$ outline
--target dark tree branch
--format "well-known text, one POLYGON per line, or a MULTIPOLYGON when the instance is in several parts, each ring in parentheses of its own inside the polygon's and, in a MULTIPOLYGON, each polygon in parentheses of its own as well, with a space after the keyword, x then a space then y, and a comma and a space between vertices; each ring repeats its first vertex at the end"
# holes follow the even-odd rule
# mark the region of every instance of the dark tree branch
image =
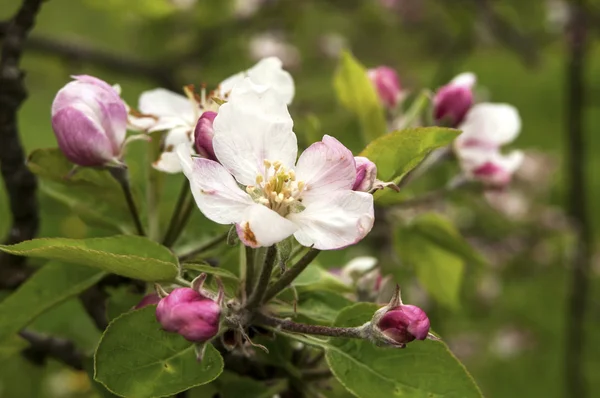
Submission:
POLYGON ((567 33, 567 44, 570 55, 567 66, 566 97, 567 116, 565 130, 567 140, 568 178, 570 185, 570 195, 568 209, 569 214, 576 226, 577 236, 570 285, 569 302, 565 319, 566 356, 564 361, 566 382, 566 396, 583 398, 587 397, 587 390, 583 357, 585 341, 584 327, 589 286, 589 276, 592 236, 590 221, 587 206, 586 176, 585 172, 586 156, 584 132, 584 109, 586 102, 585 67, 588 31, 585 0, 572 0, 571 17, 567 33))
MULTIPOLYGON (((6 244, 12 244, 33 238, 37 232, 39 224, 38 209, 36 195, 37 182, 35 177, 28 169, 25 164, 25 154, 19 137, 17 116, 18 110, 27 97, 27 93, 24 83, 24 72, 18 67, 27 35, 34 25, 36 16, 41 6, 42 0, 24 0, 20 8, 7 26, 0 57, 0 142, 0 170, 8 196, 12 219, 12 226, 5 240, 6 244)), ((3 283, 3 286, 13 287, 24 281, 29 274, 24 268, 25 257, 17 257, 0 253, 0 276, 4 282, 9 278, 11 283, 3 283)))
POLYGON ((30 343, 30 346, 22 352, 29 360, 40 365, 44 365, 48 357, 56 360, 77 370, 83 370, 83 363, 84 355, 77 349, 72 341, 55 337, 46 336, 26 329, 20 332, 19 335, 30 343))

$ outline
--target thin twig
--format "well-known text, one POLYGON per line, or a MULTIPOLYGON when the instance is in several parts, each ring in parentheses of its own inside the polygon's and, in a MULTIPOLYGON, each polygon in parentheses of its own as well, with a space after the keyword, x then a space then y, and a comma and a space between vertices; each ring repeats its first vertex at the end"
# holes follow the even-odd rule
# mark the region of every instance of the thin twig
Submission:
MULTIPOLYGON (((24 0, 14 17, 7 25, 0 56, 0 142, 0 172, 3 178, 9 201, 10 210, 12 215, 12 225, 4 242, 8 244, 12 244, 31 239, 36 235, 39 224, 38 206, 36 196, 37 182, 35 177, 28 169, 25 164, 25 154, 19 137, 17 112, 27 97, 27 92, 24 83, 24 74, 19 65, 26 39, 29 32, 34 26, 36 16, 41 6, 42 0, 24 0)), ((2 280, 11 279, 15 285, 24 281, 29 274, 24 266, 26 259, 0 253, 0 267, 2 280)))
POLYGON ((260 305, 265 297, 266 289, 269 283, 275 262, 277 250, 275 245, 268 247, 259 278, 258 279, 246 304, 246 308, 251 309, 255 308, 260 305))
POLYGON ((257 323, 283 330, 301 334, 316 335, 334 337, 359 338, 360 339, 364 338, 363 327, 335 327, 297 323, 289 320, 276 318, 258 312, 254 318, 257 323))
POLYGON ((281 275, 281 276, 267 291, 264 298, 264 301, 268 301, 277 295, 281 291, 287 287, 317 256, 321 251, 313 248, 308 251, 300 260, 281 275))
POLYGON ((585 174, 586 156, 584 133, 584 109, 586 101, 585 66, 587 42, 586 0, 574 0, 571 5, 571 17, 567 40, 570 56, 567 67, 567 91, 566 102, 567 110, 566 127, 568 171, 570 185, 569 214, 575 223, 578 234, 573 261, 572 276, 570 283, 569 302, 565 319, 566 356, 564 361, 566 382, 566 396, 582 398, 587 397, 586 373, 584 366, 584 350, 585 342, 584 323, 586 314, 589 285, 589 274, 592 237, 590 218, 587 207, 586 172, 585 174))
POLYGON ((172 214, 171 219, 163 240, 163 245, 170 246, 174 242, 173 238, 174 232, 177 226, 180 221, 182 210, 190 193, 189 181, 185 178, 181 189, 175 206, 172 214))
POLYGON ((24 351, 24 355, 35 363, 44 364, 47 358, 52 358, 77 370, 83 370, 83 363, 84 355, 77 349, 72 341, 55 337, 47 336, 28 330, 23 330, 18 334, 32 345, 24 351))
POLYGON ((246 298, 252 292, 252 288, 254 279, 255 263, 255 252, 251 247, 245 246, 246 267, 245 270, 245 290, 246 298))
POLYGON ((119 167, 112 167, 108 169, 111 174, 117 181, 121 185, 124 196, 130 211, 131 216, 136 228, 138 235, 145 236, 144 229, 133 197, 129 180, 128 169, 119 167))
POLYGON ((226 241, 228 236, 228 232, 216 237, 208 241, 196 248, 180 256, 179 257, 180 262, 184 262, 193 258, 200 254, 212 249, 222 243, 226 241))

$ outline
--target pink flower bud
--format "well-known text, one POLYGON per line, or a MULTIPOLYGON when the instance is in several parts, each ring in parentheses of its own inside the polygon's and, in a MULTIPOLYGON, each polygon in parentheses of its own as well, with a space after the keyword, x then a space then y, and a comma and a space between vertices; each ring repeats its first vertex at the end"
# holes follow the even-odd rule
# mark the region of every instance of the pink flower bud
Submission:
POLYGON ((380 331, 388 338, 399 344, 405 344, 415 340, 425 340, 428 336, 430 326, 430 322, 427 316, 423 310, 413 305, 404 305, 402 304, 397 307, 389 309, 378 321, 377 326, 380 331))
POLYGON ((211 160, 217 161, 212 144, 214 134, 213 125, 214 120, 218 113, 211 111, 205 111, 199 119, 195 128, 195 148, 199 154, 211 160))
POLYGON ((136 309, 140 309, 150 305, 158 304, 161 300, 157 293, 152 293, 144 296, 140 302, 133 308, 136 309))
POLYGON ((66 157, 72 162, 81 166, 100 166, 119 159, 126 133, 127 123, 127 111, 124 103, 115 89, 105 82, 92 76, 74 76, 75 80, 69 83, 58 92, 52 105, 52 126, 60 148, 66 157))
POLYGON ((368 75, 378 94, 383 105, 389 109, 394 109, 400 100, 401 92, 401 88, 398 76, 395 70, 386 66, 380 66, 376 68, 368 70, 368 75))
POLYGON ((433 100, 434 108, 434 117, 438 124, 444 124, 451 127, 456 127, 461 124, 473 103, 473 97, 472 88, 475 82, 475 76, 470 73, 465 73, 458 76, 449 83, 438 90, 433 100))
POLYGON ((363 157, 355 157, 356 169, 356 178, 352 190, 357 191, 369 192, 373 187, 376 180, 377 174, 377 169, 376 165, 367 158, 363 157))
POLYGON ((188 288, 177 288, 171 292, 168 296, 160 300, 156 312, 156 317, 164 330, 177 333, 181 335, 187 340, 193 342, 204 342, 209 340, 217 334, 219 329, 220 313, 220 306, 214 301, 206 297, 194 289, 188 288))

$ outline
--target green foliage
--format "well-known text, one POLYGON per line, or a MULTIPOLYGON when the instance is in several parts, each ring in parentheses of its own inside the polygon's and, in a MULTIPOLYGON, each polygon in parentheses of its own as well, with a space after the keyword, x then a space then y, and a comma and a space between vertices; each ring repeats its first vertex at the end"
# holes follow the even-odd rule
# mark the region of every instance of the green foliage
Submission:
MULTIPOLYGON (((326 346, 326 359, 336 378, 349 390, 361 398, 384 397, 412 397, 476 398, 482 396, 475 383, 464 367, 450 352, 444 343, 432 341, 416 341, 409 344, 406 349, 384 348, 378 347, 368 341, 332 338, 326 346)), ((378 307, 374 304, 360 303, 342 310, 335 322, 335 326, 359 326, 370 320, 374 312, 378 307)))
POLYGON ((165 247, 143 237, 122 235, 105 238, 76 239, 56 238, 48 238, 32 240, 13 245, 0 245, 0 251, 16 255, 58 260, 80 265, 99 268, 105 271, 132 278, 148 281, 167 281, 173 279, 178 274, 178 261, 174 254, 165 247))
POLYGON ((327 290, 340 293, 345 293, 354 292, 353 288, 345 284, 326 270, 319 266, 313 263, 308 266, 293 282, 292 285, 303 290, 327 290))
POLYGON ((226 398, 239 398, 241 395, 245 398, 271 398, 277 394, 281 393, 287 389, 288 385, 287 381, 283 379, 269 380, 268 384, 262 381, 258 381, 248 377, 244 377, 231 372, 224 371, 213 383, 219 394, 219 397, 226 398))
POLYGON ((46 195, 68 207, 76 214, 89 224, 122 233, 134 230, 129 213, 121 188, 114 178, 105 170, 94 168, 78 168, 74 171, 75 165, 69 162, 58 148, 38 149, 30 154, 27 164, 30 170, 42 179, 41 190, 46 195))
POLYGON ((17 335, 11 335, 13 336, 4 339, 0 339, 0 361, 5 361, 17 354, 22 350, 28 347, 28 342, 17 335))
POLYGON ((352 304, 352 301, 340 295, 330 291, 324 291, 312 290, 299 293, 298 302, 295 308, 291 305, 273 305, 274 312, 283 317, 290 317, 299 316, 295 321, 316 324, 331 325, 335 319, 340 310, 352 304))
POLYGON ((378 178, 385 181, 393 180, 399 182, 403 176, 416 166, 433 150, 450 144, 458 135, 460 131, 452 129, 437 127, 422 127, 395 131, 379 138, 369 144, 359 155, 368 158, 376 164, 378 169, 378 178))
POLYGON ((477 264, 485 264, 483 258, 464 239, 450 221, 436 213, 426 213, 415 218, 408 226, 398 228, 395 237, 395 245, 397 252, 401 259, 414 266, 419 280, 429 293, 442 304, 455 309, 459 306, 460 287, 464 276, 465 261, 477 264))
POLYGON ((370 142, 386 133, 387 129, 384 111, 381 105, 376 91, 368 77, 366 68, 362 65, 348 52, 344 52, 334 78, 334 85, 338 99, 345 107, 351 111, 358 117, 360 124, 364 142, 370 142))
POLYGON ((41 314, 71 297, 75 296, 96 283, 106 274, 100 270, 87 267, 76 267, 58 262, 50 262, 40 269, 13 293, 0 303, 0 342, 11 337, 41 314))
POLYGON ((114 320, 106 330, 101 339, 95 354, 95 374, 94 378, 115 394, 130 398, 145 398, 169 396, 193 387, 209 383, 220 375, 223 370, 223 360, 218 352, 211 344, 207 345, 204 357, 200 363, 196 359, 195 346, 178 335, 162 331, 155 317, 156 306, 150 306, 127 313, 114 320))

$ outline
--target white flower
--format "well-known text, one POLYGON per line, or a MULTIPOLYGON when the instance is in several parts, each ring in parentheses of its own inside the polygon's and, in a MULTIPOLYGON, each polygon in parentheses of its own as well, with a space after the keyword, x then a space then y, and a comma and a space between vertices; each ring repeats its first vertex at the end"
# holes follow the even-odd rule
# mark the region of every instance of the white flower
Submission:
POLYGON ((202 158, 192 158, 187 145, 180 145, 177 149, 184 173, 190 181, 192 192, 198 206, 207 218, 221 224, 235 224, 240 239, 247 245, 253 247, 270 246, 293 234, 300 244, 323 250, 336 249, 357 243, 371 230, 374 219, 372 194, 352 191, 356 176, 354 157, 351 152, 333 137, 327 136, 304 151, 297 161, 297 139, 292 129, 293 123, 285 103, 274 89, 256 85, 248 78, 233 89, 228 102, 222 105, 214 122, 213 149, 220 163, 202 158))
POLYGON ((479 180, 487 184, 495 186, 503 186, 510 182, 512 175, 522 163, 524 154, 520 151, 513 151, 505 156, 501 151, 501 146, 512 142, 519 134, 521 127, 521 120, 517 111, 513 106, 505 104, 481 103, 472 107, 467 114, 464 121, 458 128, 464 132, 455 140, 455 149, 463 170, 469 178, 479 180))
POLYGON ((176 173, 181 172, 181 166, 174 149, 181 144, 187 144, 193 152, 194 136, 194 130, 199 117, 206 111, 218 111, 219 105, 212 100, 212 96, 226 100, 234 86, 249 76, 255 84, 273 88, 288 105, 292 101, 295 89, 293 80, 290 74, 282 69, 282 64, 280 60, 274 57, 263 59, 250 69, 232 76, 224 80, 208 99, 204 93, 199 99, 187 86, 185 90, 187 97, 162 88, 146 91, 140 95, 138 107, 141 114, 130 113, 129 124, 132 129, 145 132, 168 131, 163 144, 163 152, 153 166, 158 170, 169 173, 176 173))

